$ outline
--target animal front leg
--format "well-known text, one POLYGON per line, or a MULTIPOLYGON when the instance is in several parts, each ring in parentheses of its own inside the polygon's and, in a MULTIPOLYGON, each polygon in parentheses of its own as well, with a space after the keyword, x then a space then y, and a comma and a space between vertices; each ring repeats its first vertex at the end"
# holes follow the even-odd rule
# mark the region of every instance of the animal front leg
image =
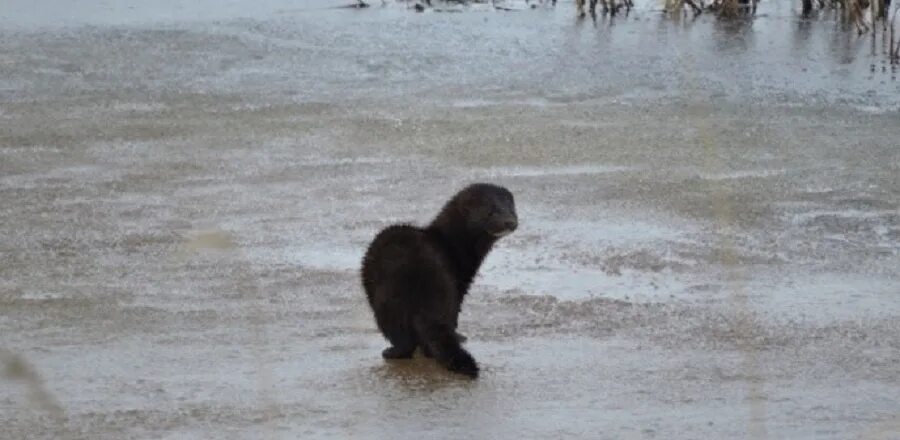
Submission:
POLYGON ((468 338, 458 332, 458 319, 461 308, 462 302, 462 298, 460 298, 459 307, 452 321, 453 332, 454 336, 459 343, 464 343, 468 338))

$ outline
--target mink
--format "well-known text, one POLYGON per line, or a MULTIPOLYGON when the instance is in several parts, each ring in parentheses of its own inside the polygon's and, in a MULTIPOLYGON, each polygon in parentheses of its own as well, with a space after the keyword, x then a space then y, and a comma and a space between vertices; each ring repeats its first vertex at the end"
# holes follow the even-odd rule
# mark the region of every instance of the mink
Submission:
POLYGON ((512 193, 504 187, 486 183, 468 185, 452 197, 428 226, 420 227, 409 224, 396 224, 381 230, 369 245, 362 262, 361 279, 368 301, 374 313, 377 326, 391 345, 381 353, 385 359, 411 358, 417 347, 449 370, 476 378, 479 370, 476 361, 460 344, 465 338, 457 333, 458 316, 465 296, 484 259, 498 239, 514 231, 519 226, 512 193))

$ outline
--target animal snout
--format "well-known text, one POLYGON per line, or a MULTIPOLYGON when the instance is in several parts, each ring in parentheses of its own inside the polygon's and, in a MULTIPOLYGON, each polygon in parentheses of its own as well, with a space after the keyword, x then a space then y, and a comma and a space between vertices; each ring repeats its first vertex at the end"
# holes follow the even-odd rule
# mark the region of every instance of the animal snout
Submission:
POLYGON ((511 218, 503 221, 503 225, 504 229, 511 231, 516 229, 518 225, 517 219, 513 218, 511 218))

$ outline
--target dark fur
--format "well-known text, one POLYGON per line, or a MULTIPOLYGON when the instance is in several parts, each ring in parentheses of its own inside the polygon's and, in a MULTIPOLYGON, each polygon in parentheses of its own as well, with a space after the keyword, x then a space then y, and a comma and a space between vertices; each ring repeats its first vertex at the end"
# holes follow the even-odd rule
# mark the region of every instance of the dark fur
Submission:
POLYGON ((437 217, 425 228, 408 225, 392 225, 379 232, 367 250, 362 267, 362 283, 379 328, 392 346, 384 350, 383 355, 386 359, 409 358, 418 346, 449 370, 477 378, 478 368, 474 358, 460 345, 461 337, 456 332, 459 311, 464 298, 483 260, 498 238, 516 229, 517 219, 512 193, 502 187, 489 184, 473 184, 460 191, 445 205, 437 217))

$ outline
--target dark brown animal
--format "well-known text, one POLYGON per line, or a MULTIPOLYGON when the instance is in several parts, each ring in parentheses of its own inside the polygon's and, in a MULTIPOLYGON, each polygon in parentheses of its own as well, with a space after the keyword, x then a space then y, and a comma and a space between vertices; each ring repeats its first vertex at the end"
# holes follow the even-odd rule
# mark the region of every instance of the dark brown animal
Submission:
POLYGON ((389 226, 377 234, 363 258, 361 274, 363 287, 380 330, 391 345, 381 353, 385 359, 410 358, 417 347, 421 347, 426 356, 431 356, 449 370, 475 378, 478 373, 478 366, 470 354, 460 345, 462 338, 456 331, 461 304, 482 262, 497 240, 515 230, 518 224, 513 196, 506 188, 490 184, 480 183, 468 186, 455 195, 428 226, 423 228, 405 224, 389 226))

